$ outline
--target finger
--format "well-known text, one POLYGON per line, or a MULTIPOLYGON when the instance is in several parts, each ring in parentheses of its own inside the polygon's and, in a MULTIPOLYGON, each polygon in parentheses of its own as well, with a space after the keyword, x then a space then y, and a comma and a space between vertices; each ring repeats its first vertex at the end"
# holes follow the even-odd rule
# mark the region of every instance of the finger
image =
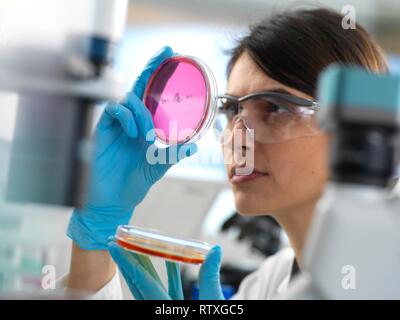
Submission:
POLYGON ((157 161, 151 161, 156 165, 150 166, 150 170, 154 181, 160 180, 168 170, 170 168, 175 164, 187 157, 189 157, 196 153, 198 149, 196 143, 187 143, 189 144, 174 145, 167 148, 157 148, 155 156, 157 161))
POLYGON ((108 245, 108 249, 114 261, 118 266, 119 267, 124 267, 129 266, 132 264, 136 264, 138 263, 135 256, 133 255, 127 255, 127 251, 119 246, 114 240, 109 240, 108 245))
POLYGON ((144 298, 140 292, 133 283, 129 288, 132 294, 136 301, 137 300, 144 300, 144 298))
POLYGON ((119 122, 126 134, 132 138, 136 138, 138 133, 137 127, 132 112, 127 108, 117 103, 112 102, 107 104, 99 121, 97 125, 97 129, 101 130, 105 130, 111 127, 115 120, 119 122))
POLYGON ((131 266, 135 275, 134 277, 135 285, 137 289, 145 300, 171 300, 171 297, 166 293, 164 288, 139 264, 135 264, 131 266))
POLYGON ((132 257, 130 258, 125 255, 126 251, 118 246, 114 241, 109 241, 109 251, 114 261, 117 265, 125 280, 132 294, 136 300, 142 300, 144 299, 141 293, 137 288, 130 272, 129 271, 129 267, 132 263, 132 257))
POLYGON ((140 132, 145 139, 150 142, 154 142, 155 136, 154 126, 151 113, 148 109, 143 103, 134 93, 130 92, 127 95, 123 104, 133 112, 135 116, 135 120, 140 132))
POLYGON ((151 76, 161 63, 165 61, 168 58, 172 57, 174 54, 173 50, 169 46, 165 46, 156 53, 147 63, 145 67, 140 75, 135 82, 132 89, 135 95, 141 99, 143 98, 144 91, 151 76))
POLYGON ((121 248, 111 239, 108 249, 113 259, 118 266, 126 281, 133 295, 145 300, 168 300, 172 299, 169 297, 161 283, 154 279, 147 270, 145 270, 138 260, 139 255, 127 251, 121 248))
POLYGON ((149 257, 145 255, 137 254, 132 252, 129 254, 135 255, 136 259, 136 260, 152 277, 159 283, 161 287, 165 290, 165 289, 160 278, 149 257))
POLYGON ((205 260, 200 269, 199 278, 199 299, 201 300, 220 299, 224 299, 220 283, 220 268, 222 256, 222 249, 218 246, 214 246, 209 252, 205 260))
POLYGON ((128 251, 120 247, 115 241, 115 236, 108 237, 108 244, 109 250, 114 259, 114 254, 116 259, 115 262, 119 265, 125 266, 130 263, 133 263, 141 265, 156 281, 158 281, 161 286, 163 286, 162 282, 156 270, 149 257, 147 256, 130 251, 128 251), (124 257, 121 259, 121 255, 124 257))
POLYGON ((184 299, 180 272, 180 267, 178 263, 170 262, 171 261, 165 261, 168 277, 168 290, 170 297, 174 300, 182 300, 184 299))

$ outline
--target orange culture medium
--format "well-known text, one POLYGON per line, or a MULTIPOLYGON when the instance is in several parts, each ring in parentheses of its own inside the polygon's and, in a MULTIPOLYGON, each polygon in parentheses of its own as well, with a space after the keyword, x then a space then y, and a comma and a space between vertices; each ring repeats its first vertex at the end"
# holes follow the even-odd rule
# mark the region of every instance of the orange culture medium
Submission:
POLYGON ((116 239, 117 245, 118 243, 121 247, 141 253, 145 254, 159 257, 179 262, 194 264, 199 264, 203 263, 204 259, 198 258, 190 258, 169 254, 163 253, 158 251, 145 248, 123 241, 119 239, 116 239))

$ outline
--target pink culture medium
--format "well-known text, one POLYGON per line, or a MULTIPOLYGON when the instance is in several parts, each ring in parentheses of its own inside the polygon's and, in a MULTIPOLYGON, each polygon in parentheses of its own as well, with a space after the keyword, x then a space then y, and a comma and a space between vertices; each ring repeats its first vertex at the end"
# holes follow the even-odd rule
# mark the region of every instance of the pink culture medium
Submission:
POLYGON ((214 106, 212 102, 212 89, 215 84, 209 82, 214 80, 212 75, 207 74, 206 67, 193 58, 185 56, 175 56, 168 59, 163 63, 159 67, 153 74, 148 83, 143 99, 146 106, 151 112, 157 138, 165 144, 178 144, 193 140, 201 131, 206 129, 211 116, 213 116, 214 110, 211 110, 214 106))

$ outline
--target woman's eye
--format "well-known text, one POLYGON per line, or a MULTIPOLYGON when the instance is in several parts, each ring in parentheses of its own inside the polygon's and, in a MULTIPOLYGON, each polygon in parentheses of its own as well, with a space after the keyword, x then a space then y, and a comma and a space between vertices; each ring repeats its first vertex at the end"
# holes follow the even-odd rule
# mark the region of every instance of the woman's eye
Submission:
POLYGON ((270 113, 284 113, 288 112, 287 108, 284 107, 272 102, 268 102, 266 106, 267 112, 270 113))
POLYGON ((232 102, 224 102, 222 108, 223 110, 226 114, 234 116, 238 111, 238 107, 236 103, 232 102))

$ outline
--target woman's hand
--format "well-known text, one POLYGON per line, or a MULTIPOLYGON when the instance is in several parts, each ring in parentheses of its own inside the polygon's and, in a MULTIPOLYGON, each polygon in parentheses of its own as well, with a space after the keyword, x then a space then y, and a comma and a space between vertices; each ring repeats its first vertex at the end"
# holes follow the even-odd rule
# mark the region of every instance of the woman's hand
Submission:
POLYGON ((159 53, 152 57, 135 83, 132 91, 128 93, 123 103, 108 103, 97 125, 95 132, 95 147, 91 170, 88 198, 83 208, 75 209, 71 218, 67 234, 81 248, 87 250, 107 250, 107 239, 114 234, 118 225, 129 223, 134 209, 143 199, 152 185, 161 178, 172 165, 187 156, 194 154, 197 149, 196 144, 190 144, 175 146, 165 149, 157 149, 154 144, 155 137, 151 114, 142 102, 143 94, 150 77, 157 67, 166 59, 174 55, 172 48, 164 47, 159 53), (164 151, 166 156, 164 163, 149 162, 147 154, 150 147, 149 155, 153 155, 164 151), (173 159, 168 158, 172 154, 177 154, 173 159))
MULTIPOLYGON (((165 289, 152 264, 148 257, 124 250, 116 244, 112 237, 109 243, 109 251, 114 261, 117 265, 125 279, 135 299, 140 300, 183 300, 183 293, 181 279, 178 264, 172 262, 166 261, 166 266, 168 277, 168 291, 165 289)), ((219 276, 222 252, 220 246, 215 246, 210 251, 201 267, 199 275, 199 299, 204 300, 223 300, 224 298, 221 288, 219 276)))

